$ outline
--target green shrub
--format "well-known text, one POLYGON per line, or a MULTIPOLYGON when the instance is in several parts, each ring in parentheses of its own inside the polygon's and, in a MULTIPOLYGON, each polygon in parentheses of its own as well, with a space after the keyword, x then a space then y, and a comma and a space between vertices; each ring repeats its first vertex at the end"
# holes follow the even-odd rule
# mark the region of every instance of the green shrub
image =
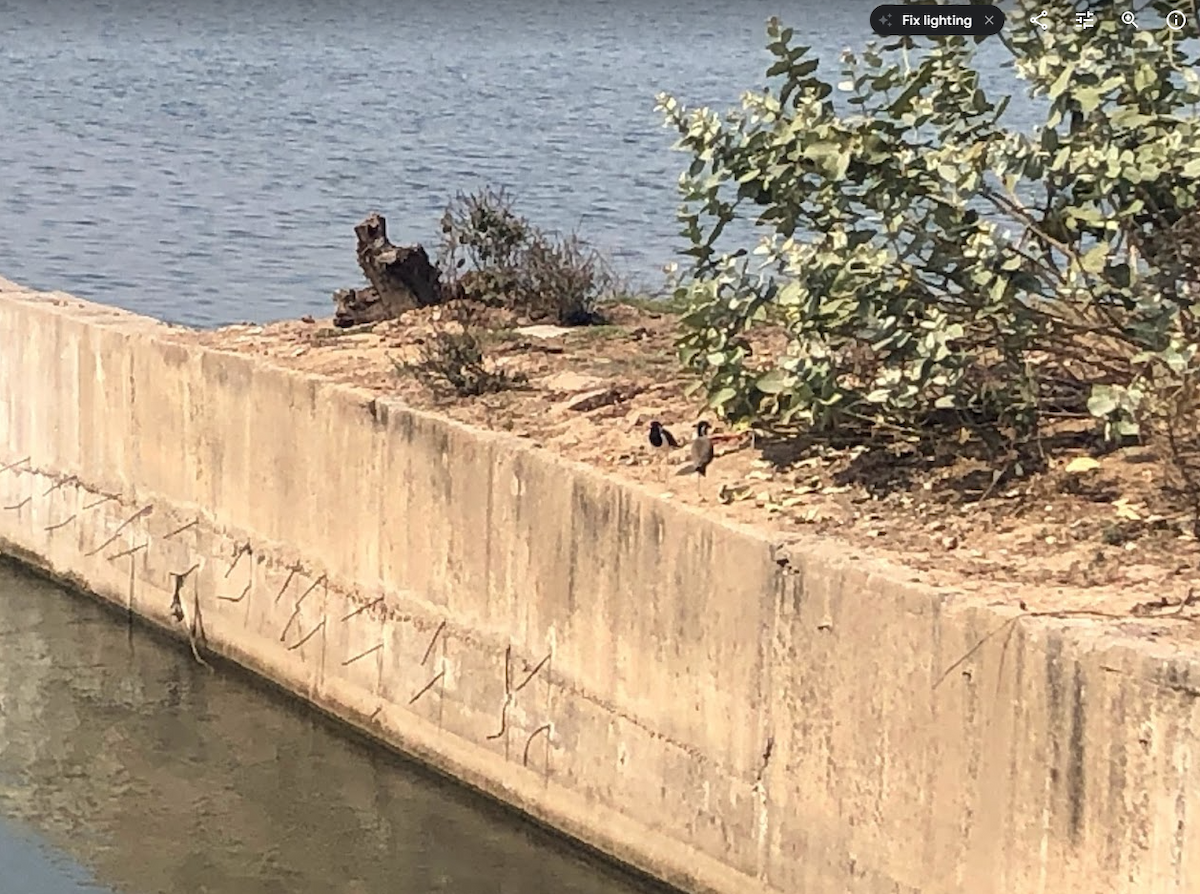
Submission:
MULTIPOLYGON (((796 425, 819 437, 833 434, 928 439, 966 427, 1013 444, 1029 441, 1049 417, 1093 416, 1111 438, 1151 433, 1195 404, 1198 365, 1197 180, 1200 175, 1200 85, 1195 54, 1166 29, 1130 31, 1110 9, 1090 28, 1074 30, 1066 19, 1050 31, 1016 26, 1005 39, 1014 70, 1047 117, 1033 132, 1018 132, 1003 123, 1009 98, 988 97, 981 85, 971 38, 948 37, 919 44, 908 38, 843 54, 837 79, 822 78, 818 61, 775 19, 768 25, 771 87, 745 95, 740 108, 722 116, 661 95, 658 106, 693 160, 682 179, 682 220, 692 261, 676 296, 689 304, 679 345, 683 361, 700 373, 710 406, 729 418, 780 428, 796 425), (766 323, 784 331, 787 348, 774 357, 751 356, 741 334, 766 323), (726 247, 721 235, 732 221, 749 218, 763 235, 760 245, 726 247)), ((1021 24, 1042 6, 1020 0, 1008 17, 1021 24)), ((1164 17, 1172 4, 1157 0, 1148 5, 1164 17)))

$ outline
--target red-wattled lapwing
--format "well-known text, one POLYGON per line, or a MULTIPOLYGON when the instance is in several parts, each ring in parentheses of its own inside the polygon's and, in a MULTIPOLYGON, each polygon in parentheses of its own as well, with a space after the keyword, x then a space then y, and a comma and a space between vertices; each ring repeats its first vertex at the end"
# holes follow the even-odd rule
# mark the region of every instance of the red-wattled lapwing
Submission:
MULTIPOLYGON (((649 435, 649 441, 653 449, 669 456, 670 451, 679 448, 680 444, 673 434, 663 426, 659 420, 654 420, 650 422, 649 435)), ((660 463, 660 472, 664 469, 660 463)))
POLYGON ((711 425, 706 421, 700 421, 696 427, 696 434, 691 444, 690 451, 690 462, 678 470, 677 475, 697 474, 697 492, 700 488, 700 479, 706 477, 707 469, 714 459, 714 447, 708 435, 711 425))

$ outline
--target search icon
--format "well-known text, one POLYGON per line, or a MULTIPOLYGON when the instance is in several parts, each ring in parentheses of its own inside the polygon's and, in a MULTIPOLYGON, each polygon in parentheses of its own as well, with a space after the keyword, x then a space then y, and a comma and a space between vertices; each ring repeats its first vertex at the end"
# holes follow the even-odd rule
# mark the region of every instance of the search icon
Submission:
POLYGON ((1134 13, 1131 11, 1127 11, 1122 14, 1121 19, 1124 24, 1132 26, 1136 28, 1137 26, 1134 13))

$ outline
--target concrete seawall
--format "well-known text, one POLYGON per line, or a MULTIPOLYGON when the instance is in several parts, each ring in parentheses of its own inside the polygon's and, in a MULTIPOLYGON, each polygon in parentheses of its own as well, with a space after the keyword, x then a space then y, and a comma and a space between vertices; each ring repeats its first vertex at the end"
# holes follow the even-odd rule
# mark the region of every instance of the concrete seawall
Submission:
POLYGON ((1200 649, 1140 635, 1138 627, 1024 617, 975 647, 1014 615, 980 597, 937 591, 823 543, 785 562, 765 536, 732 527, 504 435, 479 431, 336 384, 190 344, 188 332, 59 293, 33 293, 0 279, 0 550, 70 581, 225 655, 397 747, 636 867, 692 892, 971 892, 1195 892, 1200 884, 1200 649))

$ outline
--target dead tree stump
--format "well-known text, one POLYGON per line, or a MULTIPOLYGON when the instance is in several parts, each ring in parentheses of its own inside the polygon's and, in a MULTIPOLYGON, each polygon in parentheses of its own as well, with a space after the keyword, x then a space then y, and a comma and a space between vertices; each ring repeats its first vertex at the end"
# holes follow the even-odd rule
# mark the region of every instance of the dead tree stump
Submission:
POLYGON ((382 215, 373 212, 355 226, 358 262, 371 287, 363 289, 342 289, 334 293, 333 299, 338 308, 333 319, 336 326, 345 327, 394 318, 407 310, 443 303, 445 298, 440 271, 431 261, 422 246, 395 246, 387 238, 386 221, 382 215))

